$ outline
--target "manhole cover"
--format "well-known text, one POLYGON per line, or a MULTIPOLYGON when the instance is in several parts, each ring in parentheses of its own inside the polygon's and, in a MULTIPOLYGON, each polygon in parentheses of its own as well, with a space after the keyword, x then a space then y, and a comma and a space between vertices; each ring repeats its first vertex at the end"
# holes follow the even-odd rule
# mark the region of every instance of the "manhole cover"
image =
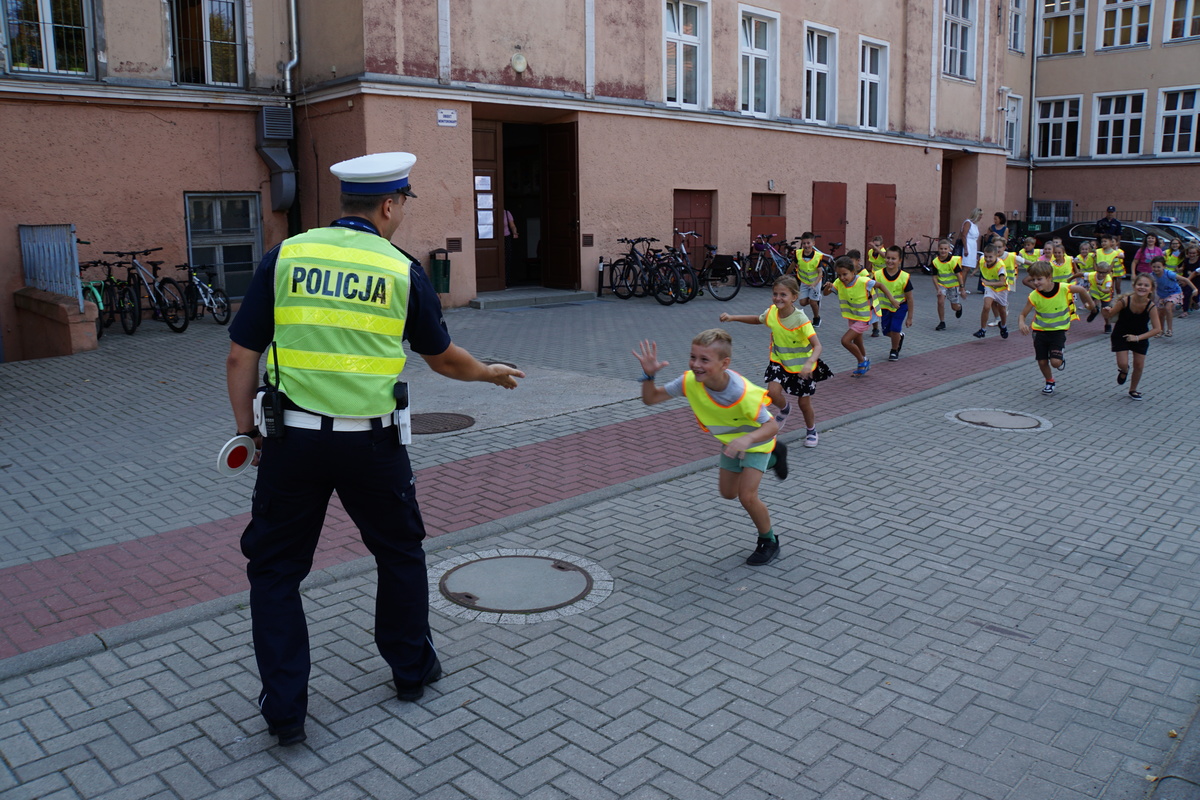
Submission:
POLYGON ((1052 422, 1041 417, 1023 412, 1017 412, 1000 409, 970 408, 945 413, 946 419, 975 428, 1023 432, 1045 431, 1052 427, 1052 422))
POLYGON ((447 432, 464 429, 473 425, 475 421, 471 416, 455 413, 432 412, 411 415, 412 434, 430 434, 447 432))
POLYGON ((457 556, 430 569, 430 606, 448 616, 507 624, 529 624, 567 616, 595 607, 612 592, 612 579, 602 567, 579 557, 549 551, 496 549, 457 556))

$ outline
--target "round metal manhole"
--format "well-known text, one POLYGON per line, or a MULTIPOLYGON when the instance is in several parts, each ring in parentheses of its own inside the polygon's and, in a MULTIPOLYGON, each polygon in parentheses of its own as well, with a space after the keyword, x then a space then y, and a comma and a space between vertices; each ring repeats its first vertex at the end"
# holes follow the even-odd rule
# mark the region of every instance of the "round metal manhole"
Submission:
POLYGON ((534 550, 496 549, 455 556, 430 569, 430 603, 432 608, 452 617, 504 624, 529 624, 556 619, 593 608, 612 593, 612 577, 599 565, 580 557, 550 551, 534 550))
POLYGON ((433 412, 414 414, 411 417, 412 434, 433 434, 461 430, 472 426, 475 422, 474 418, 465 414, 433 412))
POLYGON ((1035 432, 1047 430, 1054 427, 1049 420, 1029 413, 987 408, 969 408, 948 412, 944 416, 954 422, 978 429, 1023 432, 1035 432))

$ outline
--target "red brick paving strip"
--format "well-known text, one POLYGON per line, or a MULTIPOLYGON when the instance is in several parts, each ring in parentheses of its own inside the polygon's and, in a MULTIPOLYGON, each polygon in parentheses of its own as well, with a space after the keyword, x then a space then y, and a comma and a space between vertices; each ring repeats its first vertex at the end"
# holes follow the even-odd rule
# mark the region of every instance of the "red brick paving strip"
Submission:
MULTIPOLYGON (((247 588, 238 540, 249 518, 247 514, 0 570, 0 659, 190 605, 242 592, 247 588)), ((421 511, 431 536, 456 531, 692 462, 714 450, 710 438, 698 429, 686 407, 499 452, 482 455, 421 470, 416 474, 421 511)), ((818 420, 833 418, 942 385, 947 382, 1019 360, 1030 359, 1029 382, 1040 383, 1027 339, 1016 335, 1007 342, 997 338, 968 342, 891 362, 877 362, 863 379, 841 373, 823 384, 814 399, 818 420)), ((331 505, 313 567, 317 570, 368 555, 351 521, 336 499, 331 505)))

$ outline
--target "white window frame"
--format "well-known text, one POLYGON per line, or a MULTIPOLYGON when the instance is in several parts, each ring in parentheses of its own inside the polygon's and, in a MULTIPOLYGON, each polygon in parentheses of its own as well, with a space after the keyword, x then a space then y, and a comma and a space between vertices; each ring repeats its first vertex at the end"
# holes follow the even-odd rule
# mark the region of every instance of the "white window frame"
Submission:
POLYGON ((1034 107, 1037 115, 1035 119, 1035 140, 1030 152, 1032 159, 1041 160, 1065 160, 1081 157, 1082 115, 1083 95, 1070 95, 1068 96, 1042 97, 1035 98, 1034 107), (1073 100, 1077 105, 1077 111, 1074 117, 1067 115, 1057 118, 1058 122, 1048 122, 1049 125, 1061 124, 1063 127, 1061 139, 1063 145, 1061 154, 1057 155, 1049 154, 1041 155, 1044 137, 1043 130, 1042 105, 1048 103, 1062 102, 1066 104, 1065 108, 1069 110, 1069 105, 1073 100), (1072 121, 1076 124, 1075 141, 1075 155, 1066 155, 1067 127, 1072 121))
POLYGON ((803 104, 805 121, 825 125, 836 125, 837 121, 838 30, 824 26, 806 22, 804 30, 804 91, 803 104), (809 45, 810 34, 815 45, 816 36, 826 36, 829 40, 827 48, 828 63, 822 64, 814 60, 814 55, 809 45), (825 75, 826 95, 824 109, 817 109, 811 86, 815 85, 821 75, 825 75), (824 118, 820 114, 823 110, 824 118))
POLYGON ((1023 113, 1023 96, 1010 93, 1007 97, 1005 112, 1004 141, 1008 154, 1008 158, 1016 160, 1021 158, 1022 147, 1023 113))
POLYGON ((182 36, 182 12, 179 5, 187 0, 171 0, 172 25, 171 38, 174 55, 176 82, 190 86, 208 86, 242 88, 246 81, 247 44, 246 0, 199 0, 202 7, 202 16, 205 21, 202 39, 194 39, 202 49, 203 59, 203 80, 194 80, 184 74, 185 65, 182 53, 184 48, 198 45, 185 45, 182 36), (229 45, 233 45, 236 61, 236 77, 234 81, 215 81, 213 70, 214 45, 229 45), (231 43, 214 38, 212 23, 214 19, 213 4, 230 5, 234 11, 235 40, 231 43))
POLYGON ((885 131, 889 130, 888 102, 890 59, 889 42, 859 35, 858 62, 859 67, 857 124, 860 129, 876 131, 885 131), (868 123, 867 104, 869 87, 873 84, 877 86, 876 96, 878 103, 876 114, 879 123, 873 126, 868 123), (868 49, 879 49, 879 73, 873 74, 863 67, 868 49))
POLYGON ((1040 56, 1058 56, 1085 53, 1087 49, 1086 34, 1087 27, 1086 20, 1086 0, 1035 0, 1043 4, 1042 21, 1042 29, 1038 32, 1039 40, 1038 52, 1040 56), (1050 53, 1047 47, 1047 35, 1051 20, 1066 19, 1069 41, 1069 49, 1063 52, 1050 53), (1077 49, 1074 45, 1077 39, 1079 44, 1077 49))
MULTIPOLYGON (((742 114, 762 118, 777 117, 779 104, 779 87, 780 13, 746 5, 740 3, 738 7, 739 15, 739 109, 742 114), (746 103, 745 90, 747 83, 747 77, 745 73, 747 59, 765 59, 766 80, 765 97, 765 110, 760 112, 742 107, 746 103), (766 23, 766 49, 747 48, 742 42, 743 27, 747 21, 766 23)), ((753 75, 749 84, 753 87, 753 75)))
POLYGON ((1101 0, 1097 17, 1096 50, 1104 50, 1150 46, 1153 9, 1151 0, 1101 0), (1131 37, 1129 41, 1118 41, 1119 33, 1127 30, 1131 37), (1106 44, 1105 36, 1110 29, 1114 31, 1114 41, 1110 44, 1106 44), (1143 28, 1145 33, 1145 41, 1137 41, 1138 37, 1137 30, 1143 28), (1144 22, 1136 21, 1136 16, 1144 9, 1144 22), (1110 15, 1115 15, 1115 24, 1110 27, 1109 23, 1110 15), (1126 12, 1130 16, 1126 20, 1126 12))
POLYGON ((708 76, 710 27, 708 22, 709 6, 707 0, 665 0, 663 7, 663 73, 664 102, 670 107, 686 109, 702 109, 709 105, 708 93, 709 83, 708 76), (683 95, 684 81, 684 49, 690 46, 696 48, 696 73, 695 102, 685 102, 683 95), (678 27, 682 26, 684 6, 690 6, 696 9, 696 31, 694 35, 684 34, 681 29, 674 33, 670 31, 671 7, 676 8, 678 27), (670 95, 668 60, 668 45, 673 42, 676 46, 675 71, 677 81, 675 100, 668 99, 670 95))
POLYGON ((977 0, 943 0, 942 75, 971 82, 975 79, 976 37, 975 13, 978 9, 977 0), (965 72, 959 70, 965 65, 965 72), (961 13, 965 7, 966 13, 961 13))
MULTIPOLYGON (((245 277, 246 284, 262 257, 262 239, 264 223, 262 216, 261 196, 254 192, 184 192, 184 215, 187 237, 189 263, 197 266, 208 264, 213 267, 216 275, 214 285, 230 292, 231 296, 243 296, 236 289, 230 290, 227 279, 222 247, 251 245, 251 256, 249 272, 245 277), (249 203, 249 230, 227 232, 221 228, 221 200, 246 199, 249 203), (207 202, 214 206, 212 213, 215 228, 215 232, 200 232, 192 229, 192 202, 207 202), (199 259, 195 254, 196 249, 212 247, 217 255, 215 262, 199 259)), ((236 273, 245 273, 246 269, 239 269, 236 273)))
MULTIPOLYGON (((1026 50, 1026 36, 1027 4, 1030 0, 1010 0, 1009 9, 1009 21, 1008 50, 1024 54, 1026 50)), ((1031 0, 1035 3, 1041 0, 1031 0)))
POLYGON ((1177 156, 1200 156, 1200 84, 1190 86, 1168 87, 1158 90, 1154 151, 1156 155, 1177 156), (1162 144, 1166 129, 1168 115, 1177 119, 1184 118, 1189 120, 1190 128, 1190 150, 1181 150, 1177 147, 1179 126, 1178 120, 1174 126, 1176 146, 1169 150, 1163 149, 1162 144), (1167 95, 1171 93, 1182 93, 1193 92, 1193 106, 1189 114, 1167 111, 1167 95))
POLYGON ((1127 158, 1141 155, 1145 146, 1147 132, 1146 95, 1145 91, 1095 94, 1093 97, 1091 142, 1093 158, 1127 158), (1126 98, 1126 111, 1118 113, 1110 112, 1105 114, 1101 111, 1105 100, 1117 101, 1126 98), (1108 152, 1101 153, 1101 130, 1107 131, 1104 138, 1108 145, 1108 152), (1111 145, 1115 141, 1119 141, 1123 153, 1113 153, 1111 145), (1137 141, 1136 150, 1130 152, 1131 138, 1136 135, 1137 141), (1140 100, 1140 110, 1135 112, 1130 110, 1136 103, 1135 98, 1140 100), (1122 132, 1118 135, 1113 134, 1114 127, 1122 132))
POLYGON ((49 0, 34 0, 33 4, 37 13, 37 21, 27 20, 26 24, 36 25, 36 40, 35 48, 42 56, 42 66, 30 66, 28 62, 18 62, 14 40, 16 36, 14 21, 9 16, 9 3, 5 3, 0 22, 4 37, 3 44, 8 72, 15 74, 51 75, 74 77, 91 77, 94 73, 94 26, 91 0, 79 0, 80 12, 83 18, 77 25, 54 19, 54 4, 49 0), (56 29, 74 31, 73 36, 83 35, 83 54, 85 65, 82 69, 59 68, 56 29))
POLYGON ((1191 39, 1200 38, 1200 0, 1166 0, 1167 8, 1165 13, 1163 38, 1163 42, 1179 42, 1191 39), (1173 28, 1176 17, 1174 16, 1177 2, 1182 2, 1184 10, 1183 23, 1183 33, 1180 37, 1173 34, 1173 28), (1191 27, 1196 27, 1196 33, 1188 32, 1191 27))

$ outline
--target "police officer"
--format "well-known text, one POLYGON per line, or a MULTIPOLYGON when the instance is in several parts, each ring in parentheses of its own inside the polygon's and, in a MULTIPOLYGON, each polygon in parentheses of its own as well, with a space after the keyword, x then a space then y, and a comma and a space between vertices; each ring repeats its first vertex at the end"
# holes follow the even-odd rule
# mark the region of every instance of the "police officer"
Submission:
POLYGON ((1116 209, 1115 206, 1109 206, 1106 211, 1106 215, 1096 222, 1096 233, 1097 237, 1101 235, 1109 235, 1116 238, 1118 247, 1122 233, 1122 223, 1115 216, 1116 209))
POLYGON ((310 570, 331 494, 335 490, 377 563, 376 644, 392 671, 399 700, 420 699, 425 686, 441 677, 441 667, 430 637, 426 564, 421 542, 425 535, 406 449, 399 440, 397 406, 404 404, 398 380, 406 358, 401 338, 439 374, 458 380, 489 382, 511 390, 524 373, 503 365, 484 365, 450 340, 437 296, 417 261, 389 242, 404 217, 407 200, 415 197, 408 180, 416 158, 410 153, 379 153, 341 162, 330 169, 341 181, 341 219, 286 240, 263 258, 230 329, 231 349, 227 361, 227 381, 238 432, 253 436, 261 449, 254 459, 259 468, 252 504, 252 518, 241 539, 251 591, 253 640, 261 681, 260 710, 281 746, 304 742, 310 655, 299 586, 310 570), (268 393, 263 402, 267 416, 279 409, 283 435, 261 438, 255 408, 261 356, 267 351, 268 393))

